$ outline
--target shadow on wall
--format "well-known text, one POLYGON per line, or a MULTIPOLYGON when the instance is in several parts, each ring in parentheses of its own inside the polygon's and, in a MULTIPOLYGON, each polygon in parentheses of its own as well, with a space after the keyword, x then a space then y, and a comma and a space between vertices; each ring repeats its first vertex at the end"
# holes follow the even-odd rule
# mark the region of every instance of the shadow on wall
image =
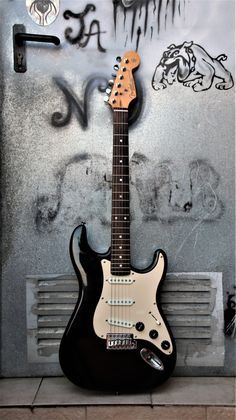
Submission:
MULTIPOLYGON (((216 171, 207 160, 193 160, 188 164, 187 173, 181 179, 176 179, 177 169, 172 161, 166 161, 156 164, 143 155, 134 152, 131 161, 131 192, 137 195, 140 209, 145 222, 154 221, 159 221, 170 224, 183 219, 201 222, 210 222, 218 220, 224 212, 224 206, 217 194, 220 178, 216 171)), ((103 225, 110 225, 110 203, 111 183, 110 162, 102 155, 90 155, 85 153, 76 155, 62 163, 60 168, 55 175, 55 193, 48 195, 42 194, 37 196, 33 205, 34 211, 35 225, 38 232, 48 232, 60 229, 61 225, 74 226, 83 221, 87 221, 98 218, 103 225)))

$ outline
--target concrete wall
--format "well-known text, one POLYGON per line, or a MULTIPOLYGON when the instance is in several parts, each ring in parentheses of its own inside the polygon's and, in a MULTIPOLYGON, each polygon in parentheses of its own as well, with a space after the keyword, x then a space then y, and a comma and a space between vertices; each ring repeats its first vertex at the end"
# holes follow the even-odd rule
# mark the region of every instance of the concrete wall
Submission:
MULTIPOLYGON (((68 27, 73 27, 72 37, 77 36, 80 26, 78 19, 72 18, 67 20, 62 16, 67 8, 77 13, 85 11, 86 1, 61 0, 58 18, 49 26, 39 26, 28 14, 24 0, 2 0, 0 4, 1 58, 1 75, 3 82, 1 94, 2 124, 2 222, 1 345, 1 369, 4 376, 55 374, 58 368, 52 364, 27 363, 25 276, 30 275, 72 273, 68 250, 69 238, 74 227, 81 221, 87 221, 91 246, 100 252, 108 248, 110 241, 111 159, 112 147, 112 112, 103 102, 104 87, 111 74, 116 56, 137 47, 141 58, 141 65, 136 77, 139 101, 130 114, 131 211, 132 263, 138 267, 144 267, 151 261, 153 251, 159 246, 167 251, 170 272, 223 272, 224 307, 229 293, 234 294, 234 121, 234 1, 173 1, 128 1, 94 0, 95 8, 84 16, 85 29, 80 44, 73 44, 66 39, 65 32, 68 27), (21 74, 13 71, 12 26, 16 23, 25 24, 27 32, 58 35, 61 40, 61 47, 27 44, 27 73, 21 74), (151 83, 156 69, 171 43, 181 47, 179 66, 155 74, 154 87, 151 83), (197 70, 202 76, 200 82, 193 87, 183 75, 183 56, 187 56, 189 74, 197 70), (100 48, 97 35, 86 36, 93 21, 91 32, 100 32, 100 48), (88 38, 87 46, 80 45, 88 38)), ((225 366, 184 369, 181 374, 204 375, 229 375, 233 374, 234 356, 232 338, 227 336, 225 366)))

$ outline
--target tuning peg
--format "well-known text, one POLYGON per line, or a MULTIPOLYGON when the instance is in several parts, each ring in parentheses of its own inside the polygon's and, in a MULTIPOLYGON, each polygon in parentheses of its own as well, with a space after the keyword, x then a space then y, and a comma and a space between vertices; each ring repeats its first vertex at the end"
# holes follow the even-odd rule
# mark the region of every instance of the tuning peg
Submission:
POLYGON ((117 56, 116 59, 117 62, 121 62, 121 57, 119 56, 117 56))
POLYGON ((111 79, 108 81, 108 85, 112 87, 114 85, 114 81, 115 80, 111 79))
POLYGON ((114 73, 110 75, 114 78, 116 78, 116 74, 115 75, 114 73))
POLYGON ((104 97, 104 102, 107 103, 108 103, 109 99, 109 97, 107 96, 104 97))
POLYGON ((109 88, 108 89, 107 87, 106 92, 108 95, 111 93, 111 89, 109 88))
POLYGON ((116 63, 113 67, 115 71, 118 71, 119 69, 119 67, 116 63))

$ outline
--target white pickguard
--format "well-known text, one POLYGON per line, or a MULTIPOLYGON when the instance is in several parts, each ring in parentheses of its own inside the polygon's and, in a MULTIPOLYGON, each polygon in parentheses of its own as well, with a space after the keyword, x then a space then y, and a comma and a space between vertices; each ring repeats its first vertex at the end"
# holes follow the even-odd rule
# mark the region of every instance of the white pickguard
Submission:
POLYGON ((101 261, 103 272, 103 288, 101 296, 95 311, 93 323, 96 334, 100 337, 106 339, 107 333, 128 333, 133 334, 134 338, 146 340, 152 343, 165 354, 171 354, 173 350, 172 342, 168 331, 156 305, 156 291, 162 277, 165 265, 165 259, 160 251, 157 264, 152 271, 145 273, 138 273, 131 271, 128 276, 116 276, 111 274, 111 265, 110 261, 104 259, 101 261), (154 339, 150 338, 149 333, 152 329, 158 331, 158 337, 154 339), (137 331, 135 324, 141 321, 145 327, 143 331, 137 331), (168 350, 163 349, 160 344, 164 341, 167 341, 171 344, 168 350))

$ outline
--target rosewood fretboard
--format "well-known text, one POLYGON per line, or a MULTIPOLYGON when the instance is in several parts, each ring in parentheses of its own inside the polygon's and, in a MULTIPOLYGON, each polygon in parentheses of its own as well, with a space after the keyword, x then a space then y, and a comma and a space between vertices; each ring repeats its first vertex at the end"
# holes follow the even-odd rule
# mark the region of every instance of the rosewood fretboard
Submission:
POLYGON ((130 223, 129 200, 129 157, 128 134, 128 109, 114 109, 113 116, 113 161, 112 184, 112 201, 111 246, 111 273, 115 275, 126 275, 130 273, 130 223))

